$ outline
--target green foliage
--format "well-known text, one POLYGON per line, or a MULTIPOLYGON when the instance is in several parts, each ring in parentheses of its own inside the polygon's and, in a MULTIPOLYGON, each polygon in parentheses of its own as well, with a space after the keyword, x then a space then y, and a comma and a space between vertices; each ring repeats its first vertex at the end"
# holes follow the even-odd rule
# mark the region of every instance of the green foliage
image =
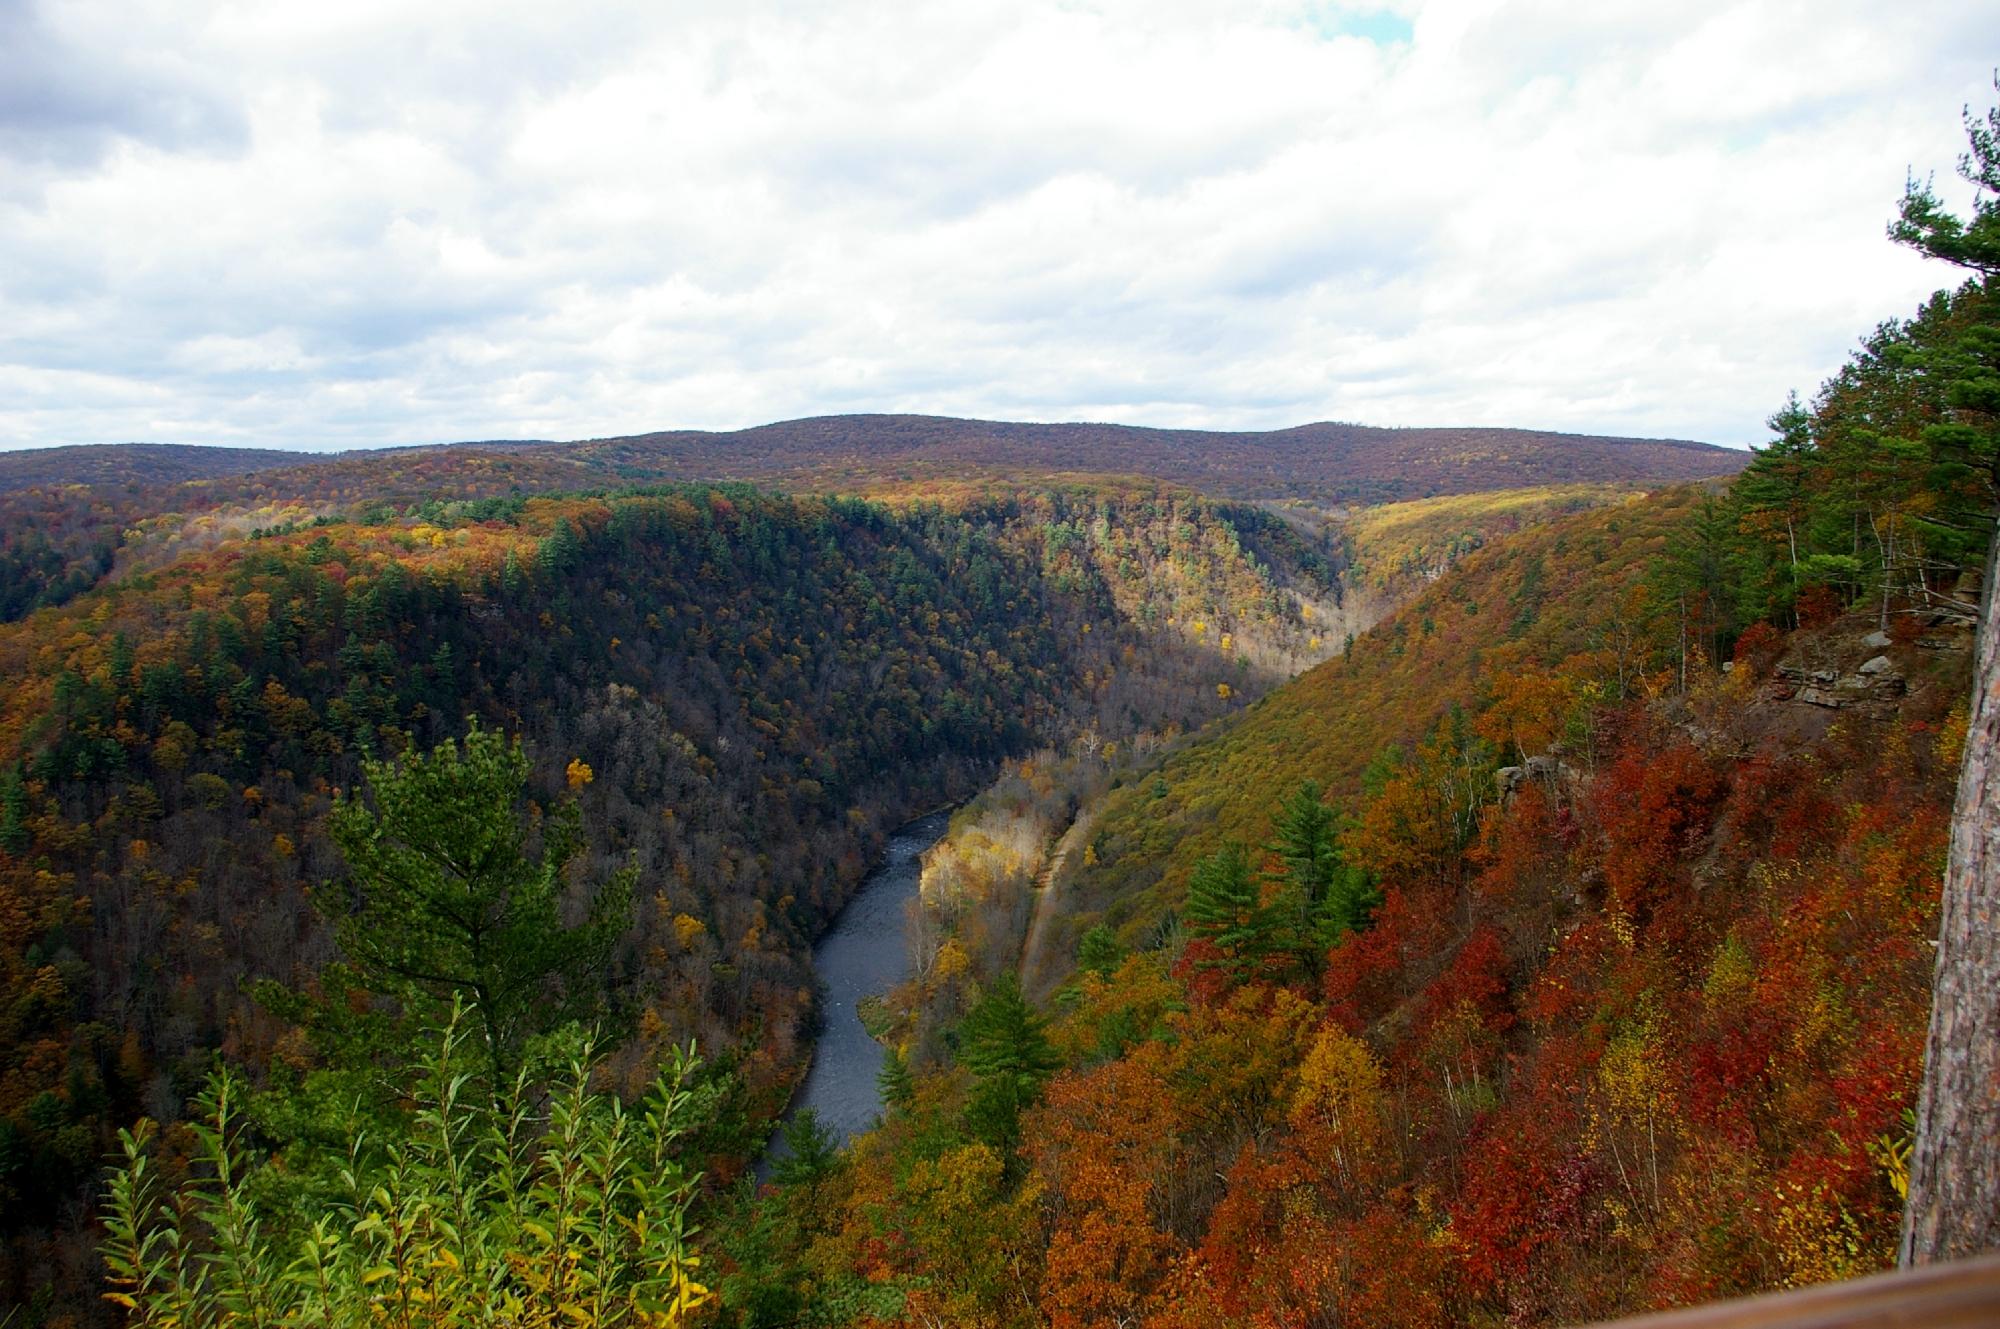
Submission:
POLYGON ((1275 839, 1267 848, 1281 863, 1279 896, 1271 907, 1278 913, 1277 924, 1297 962, 1309 977, 1317 976, 1326 949, 1347 933, 1364 927, 1379 897, 1366 870, 1346 862, 1340 847, 1340 837, 1347 828, 1341 816, 1325 803, 1319 782, 1308 778, 1280 806, 1274 818, 1275 839))
POLYGON ((989 986, 966 1016, 959 1029, 958 1061, 975 1075, 975 1084, 967 1112, 967 1124, 976 1136, 1006 1153, 1018 1138, 1020 1111, 1035 1100, 1043 1083, 1062 1063, 1046 1036, 1046 1021, 1028 1005, 1013 974, 1006 974, 989 986))
POLYGON ((1216 956, 1203 962, 1226 969, 1239 978, 1247 976, 1260 963, 1269 941, 1258 886, 1251 873, 1242 845, 1231 841, 1196 865, 1189 880, 1188 897, 1181 916, 1190 935, 1213 946, 1216 956))
POLYGON ((1278 866, 1264 878, 1274 889, 1263 891, 1242 847, 1233 841, 1195 865, 1183 915, 1190 933, 1209 947, 1196 955, 1196 967, 1221 969, 1237 982, 1259 975, 1273 959, 1313 980, 1318 977, 1327 948, 1348 932, 1365 926, 1378 897, 1367 871, 1347 863, 1339 840, 1348 827, 1343 818, 1324 802, 1319 782, 1308 778, 1277 806, 1272 816, 1273 838, 1264 848, 1278 866))
POLYGON ((1337 817, 1323 801, 1319 781, 1307 779, 1281 805, 1275 818, 1275 839, 1266 849, 1278 857, 1282 865, 1281 875, 1305 912, 1315 912, 1330 894, 1340 864, 1336 839, 1337 817))
POLYGON ((831 1132, 822 1124, 815 1109, 805 1108, 789 1118, 781 1128, 779 1155, 772 1168, 772 1177, 779 1185, 788 1187, 817 1185, 835 1171, 840 1162, 839 1145, 831 1132))
POLYGON ((19 767, 11 767, 0 774, 0 847, 11 853, 20 853, 31 842, 26 823, 29 808, 29 802, 19 767))
POLYGON ((908 1060, 900 1049, 890 1048, 877 1077, 877 1086, 885 1104, 892 1110, 906 1108, 914 1098, 915 1084, 908 1060))
POLYGON ((1078 965, 1082 970, 1108 977, 1117 967, 1124 955, 1124 950, 1119 944, 1113 931, 1101 923, 1087 930, 1078 941, 1078 965))
POLYGON ((1706 629, 1711 647, 1724 645, 1731 629, 1723 590, 1733 581, 1743 614, 1791 621, 1801 592, 1823 586, 1844 601, 1866 600, 1884 627, 1893 611, 1968 615, 1972 607, 1956 597, 1957 575, 1980 564, 1991 541, 2000 473, 2000 317, 1991 283, 2000 271, 2000 181, 2000 108, 1981 118, 1966 114, 1970 151, 1960 160, 1960 173, 1976 190, 1970 219, 1950 213, 1928 183, 1910 182, 1890 234, 1898 242, 1975 274, 1963 287, 1935 294, 1913 318, 1882 323, 1807 409, 1795 397, 1770 420, 1774 438, 1755 455, 1726 500, 1739 528, 1722 540, 1699 528, 1673 552, 1675 591, 1683 611, 1693 595, 1697 633, 1706 629))
POLYGON ((1683 675, 1695 653, 1710 663, 1721 661, 1741 626, 1737 595, 1742 575, 1737 508, 1727 500, 1704 495, 1686 519, 1669 533, 1664 554, 1653 568, 1650 579, 1660 614, 1676 624, 1676 658, 1683 675))
POLYGON ((524 1039, 568 1023, 598 1019, 604 1003, 603 973, 610 948, 627 924, 635 868, 618 872, 588 899, 585 921, 570 927, 562 921, 567 871, 581 848, 581 818, 573 802, 541 821, 539 855, 527 851, 528 831, 517 812, 530 769, 520 744, 472 722, 462 745, 446 742, 428 754, 364 765, 370 797, 337 799, 328 826, 349 865, 348 891, 320 894, 347 962, 325 984, 334 991, 307 1012, 318 1030, 348 1035, 346 1052, 356 1053, 346 988, 394 999, 395 1017, 364 1021, 377 1053, 397 1054, 455 1003, 462 1003, 479 1021, 495 1091, 519 1060, 524 1039))
POLYGON ((1972 218, 1964 220, 1947 209, 1928 184, 1910 181, 1896 219, 1889 228, 1890 238, 1926 254, 1991 277, 2000 274, 2000 108, 1989 109, 1983 118, 1974 115, 1968 106, 1963 116, 1970 148, 1959 160, 1958 173, 1976 189, 1972 218))
POLYGON ((244 1127, 241 1080, 218 1070, 199 1104, 194 1167, 179 1183, 167 1183, 151 1154, 156 1128, 149 1120, 119 1134, 122 1159, 107 1183, 103 1253, 116 1302, 137 1325, 195 1329, 230 1325, 433 1326, 678 1325, 709 1296, 696 1280, 687 1213, 699 1177, 684 1166, 678 1145, 701 1108, 689 1085, 697 1067, 690 1051, 679 1051, 636 1111, 590 1088, 593 1060, 581 1047, 547 1084, 518 1075, 496 1103, 469 1094, 463 1013, 456 1011, 415 1071, 408 1129, 370 1154, 357 1138, 341 1195, 307 1222, 260 1205, 255 1178, 273 1165, 253 1154, 244 1127))

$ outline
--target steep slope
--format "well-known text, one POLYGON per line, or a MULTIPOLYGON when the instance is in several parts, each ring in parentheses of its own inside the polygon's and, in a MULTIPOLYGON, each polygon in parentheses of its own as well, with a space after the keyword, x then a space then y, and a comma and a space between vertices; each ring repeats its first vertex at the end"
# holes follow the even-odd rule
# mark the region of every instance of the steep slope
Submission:
POLYGON ((1923 614, 1878 637, 1867 619, 1828 617, 1789 634, 1752 628, 1727 673, 1690 658, 1671 566, 1702 524, 1707 495, 1681 490, 1532 528, 1467 558, 1351 650, 1201 735, 1104 799, 1075 883, 1118 929, 1054 1004, 1047 1039, 1061 1065, 1011 1131, 981 1113, 990 1073, 944 1060, 831 1178, 777 1197, 718 1251, 746 1305, 771 1285, 896 1322, 1194 1325, 1564 1323, 1857 1274, 1894 1258, 1901 1162, 1929 998, 1929 950, 1969 664, 1969 633, 1923 614), (1296 926, 1291 860, 1277 850, 1279 804, 1312 778, 1338 813, 1337 856, 1381 896, 1360 929, 1322 941, 1296 926), (1244 845, 1245 904, 1196 912, 1189 876, 1217 890, 1216 850, 1244 845))
POLYGON ((1191 866, 1230 838, 1253 844, 1265 837, 1271 807, 1286 790, 1308 777, 1321 782, 1331 802, 1348 803, 1361 793, 1369 765, 1399 746, 1405 749, 1453 713, 1484 711, 1499 690, 1547 676, 1571 679, 1602 697, 1627 696, 1658 663, 1661 637, 1673 628, 1643 595, 1643 584, 1667 543, 1704 496, 1686 489, 1645 497, 1527 529, 1466 559, 1336 660, 1329 661, 1113 791, 1098 814, 1092 859, 1071 893, 1082 909, 1068 928, 1078 934, 1099 916, 1129 932, 1179 904, 1191 866))
POLYGON ((0 1017, 0 1175, 14 1291, 66 1248, 50 1234, 63 1213, 81 1222, 114 1127, 142 1113, 175 1118, 221 1047, 252 1067, 299 1064, 296 1036, 248 997, 246 979, 309 984, 331 956, 329 932, 309 896, 342 870, 323 828, 334 791, 354 786, 362 756, 427 748, 474 718, 528 737, 539 805, 577 796, 593 833, 586 877, 636 862, 642 879, 616 973, 640 1033, 619 1064, 637 1075, 664 1044, 694 1035, 735 1070, 740 1114, 767 1115, 797 1069, 814 1010, 806 948, 863 872, 888 824, 979 787, 1003 756, 1086 729, 1114 734, 1131 721, 1198 727, 1315 656, 1305 607, 1337 611, 1339 588, 1324 560, 1272 517, 1155 486, 1075 488, 897 510, 855 500, 778 497, 735 485, 599 497, 490 499, 235 538, 0 629, 0 1017))

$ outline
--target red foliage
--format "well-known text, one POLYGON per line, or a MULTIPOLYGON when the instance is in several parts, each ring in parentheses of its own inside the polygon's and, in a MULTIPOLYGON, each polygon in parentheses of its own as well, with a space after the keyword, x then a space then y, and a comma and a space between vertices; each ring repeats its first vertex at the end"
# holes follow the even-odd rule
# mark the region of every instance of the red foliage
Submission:
POLYGON ((1769 1075, 1784 1030, 1768 1008, 1752 1002, 1706 1029, 1686 1047, 1684 1058, 1685 1108, 1692 1122, 1705 1132, 1743 1149, 1755 1144, 1754 1114, 1765 1100, 1769 1075))
POLYGON ((1538 977, 1528 988, 1520 1003, 1521 1012, 1539 1025, 1550 1026, 1569 1024, 1596 1005, 1600 995, 1599 975, 1618 944, 1609 927, 1601 920, 1591 918, 1576 925, 1556 942, 1538 977))
POLYGON ((1546 1117, 1522 1109, 1501 1114, 1467 1140, 1466 1178, 1452 1211, 1453 1231, 1460 1244, 1468 1284, 1476 1293, 1495 1292, 1503 1282, 1521 1278, 1544 1249, 1560 1242, 1582 1242, 1588 1236, 1593 1172, 1588 1160, 1570 1151, 1547 1128, 1546 1117))
POLYGON ((1679 862, 1698 847, 1712 826, 1711 811, 1728 790, 1722 773, 1691 743, 1676 740, 1661 751, 1634 750, 1616 763, 1599 782, 1595 806, 1605 838, 1604 870, 1612 907, 1641 922, 1651 913, 1680 875, 1679 862))
POLYGON ((1469 1003, 1478 1013, 1483 1027, 1492 1032, 1501 1032, 1514 1023, 1514 1016, 1504 999, 1507 991, 1505 954, 1500 935, 1492 925, 1483 925, 1475 930, 1442 975, 1424 991, 1417 1026, 1418 1037, 1440 1018, 1469 1003))
POLYGON ((1769 671, 1783 652, 1785 643, 1784 636, 1772 624, 1761 622, 1752 625, 1738 638, 1732 655, 1737 668, 1750 670, 1761 676, 1769 671))
POLYGON ((1838 809, 1813 761, 1798 754, 1785 754, 1766 749, 1738 765, 1735 771, 1725 816, 1734 838, 1744 851, 1767 846, 1773 857, 1796 858, 1825 842, 1826 827, 1835 821, 1838 809))
POLYGON ((1322 997, 1332 1017, 1353 1033, 1384 1012, 1395 999, 1396 980, 1402 972, 1406 947, 1405 939, 1415 924, 1409 893, 1392 887, 1376 912, 1373 926, 1358 934, 1351 934, 1329 951, 1321 985, 1322 997))
POLYGON ((1211 1006, 1227 998, 1234 985, 1222 951, 1211 939, 1197 936, 1186 943, 1172 971, 1174 978, 1182 984, 1191 1002, 1200 1006, 1211 1006))
POLYGON ((1272 1271, 1269 1245, 1283 1227, 1286 1192, 1298 1183, 1298 1169, 1289 1159, 1262 1156, 1252 1144, 1246 1144, 1227 1174, 1225 1194, 1213 1210, 1200 1252, 1204 1266, 1213 1280, 1216 1305, 1230 1315, 1243 1315, 1248 1309, 1250 1287, 1261 1271, 1272 1271))
POLYGON ((1795 608, 1800 628, 1817 628, 1833 623, 1841 616, 1844 607, 1839 596, 1830 586, 1816 585, 1806 589, 1799 595, 1795 608))
POLYGON ((1566 813, 1560 820, 1540 782, 1531 781, 1522 786, 1509 801, 1488 806, 1482 815, 1481 835, 1468 856, 1482 868, 1473 885, 1483 900, 1498 906, 1538 904, 1536 897, 1545 893, 1548 881, 1564 867, 1563 833, 1569 829, 1566 813))

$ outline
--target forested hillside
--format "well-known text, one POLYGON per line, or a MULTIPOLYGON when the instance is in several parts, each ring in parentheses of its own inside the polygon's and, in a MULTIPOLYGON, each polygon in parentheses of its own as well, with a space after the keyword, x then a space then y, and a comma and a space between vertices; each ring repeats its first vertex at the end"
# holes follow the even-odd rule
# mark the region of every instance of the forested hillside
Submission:
MULTIPOLYGON (((1727 641, 1729 671, 1716 669, 1699 556, 1723 499, 1686 489, 1536 528, 1469 559, 1348 652, 1109 791, 1077 859, 1064 943, 1077 968, 1046 1018, 1024 1012, 1005 972, 971 984, 940 965, 901 1002, 956 1012, 941 1041, 912 1026, 889 1120, 851 1154, 736 1221, 756 1239, 717 1238, 747 1323, 782 1323, 802 1302, 910 1321, 1156 1325, 1562 1323, 1854 1275, 1891 1261, 1928 1000, 1929 952, 1971 658, 1963 622, 1894 596, 1890 631, 1818 594, 1727 641)), ((1730 525, 1726 565, 1747 576, 1756 566, 1753 527, 1730 525)))
POLYGON ((425 751, 475 718, 528 740, 537 806, 575 796, 590 834, 579 882, 636 865, 639 888, 613 962, 623 1017, 638 1034, 619 1063, 644 1077, 664 1046, 691 1037, 730 1067, 741 1113, 766 1116, 791 1078, 814 1014, 805 947, 866 867, 884 826, 976 787, 1003 755, 1078 732, 1198 726, 1316 656, 1319 622, 1338 619, 1339 585, 1325 559, 1272 517, 1153 487, 1104 487, 893 511, 857 501, 782 498, 738 487, 596 497, 481 500, 240 538, 5 628, 0 658, 11 688, 0 706, 0 884, 6 903, 3 1174, 14 1281, 48 1272, 50 1225, 69 1230, 54 1256, 85 1278, 91 1238, 80 1224, 113 1128, 145 1113, 172 1121, 200 1087, 216 1049, 247 1066, 311 1065, 285 1020, 252 997, 252 980, 309 987, 334 956, 328 923, 308 900, 343 872, 325 827, 338 790, 356 785, 364 759, 425 751))
POLYGON ((1566 482, 1663 483, 1733 473, 1743 462, 1739 451, 1683 440, 1646 440, 1494 428, 1374 428, 1350 424, 1318 423, 1265 432, 1158 429, 1094 424, 1026 424, 915 416, 837 416, 793 421, 726 433, 677 431, 569 445, 518 445, 528 456, 569 455, 631 474, 685 474, 783 478, 790 485, 843 488, 878 483, 884 478, 948 479, 968 466, 1001 471, 1075 471, 1147 475, 1231 498, 1297 497, 1366 503, 1566 482))
POLYGON ((572 443, 479 443, 314 457, 267 450, 125 445, 21 452, 0 458, 0 622, 70 598, 114 570, 138 571, 253 529, 362 515, 370 508, 661 482, 755 480, 797 492, 873 494, 885 490, 957 488, 976 476, 991 483, 1046 485, 1077 477, 1142 476, 1224 496, 1359 503, 1563 482, 1655 483, 1731 473, 1745 454, 1698 443, 1568 436, 1512 429, 1390 430, 1323 424, 1270 433, 1152 430, 1096 425, 1025 425, 928 417, 842 416, 789 422, 725 434, 686 431, 572 443))
MULTIPOLYGON (((961 951, 949 965, 926 933, 915 979, 888 1002, 884 1124, 842 1157, 804 1145, 774 1190, 740 1199, 709 1241, 727 1324, 1349 1325, 1562 1324, 1854 1276, 1894 1262, 1905 1198, 1952 798, 1966 727, 1972 636, 2000 487, 2000 338, 1994 334, 1992 208, 1969 230, 1913 188, 1897 237, 1983 275, 1878 328, 1809 403, 1789 402, 1740 478, 1610 502, 1427 565, 1426 538, 1389 564, 1431 580, 1427 589, 1336 658, 1186 743, 1137 762, 1067 754, 1018 766, 956 825, 925 881, 926 908, 961 951), (1004 948, 1023 857, 1046 863, 1069 977, 1041 1009, 1027 1000, 1004 948), (1053 850, 1018 831, 1072 827, 1053 850)), ((1974 123, 1973 179, 1999 189, 1992 119, 1974 123)))
POLYGON ((29 488, 110 485, 129 487, 160 486, 243 475, 256 471, 298 464, 299 455, 274 449, 214 447, 180 444, 99 444, 0 452, 0 494, 29 488))

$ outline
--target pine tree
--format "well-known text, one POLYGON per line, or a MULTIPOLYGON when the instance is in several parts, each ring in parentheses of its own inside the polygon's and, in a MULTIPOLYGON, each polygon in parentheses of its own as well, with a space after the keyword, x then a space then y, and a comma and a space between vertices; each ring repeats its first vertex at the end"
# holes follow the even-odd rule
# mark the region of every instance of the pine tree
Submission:
POLYGON ((1811 416, 1794 392, 1783 407, 1766 422, 1775 436, 1765 447, 1753 450, 1752 459, 1735 481, 1731 491, 1741 506, 1745 522, 1768 531, 1773 539, 1782 531, 1786 572, 1780 577, 1781 595, 1795 594, 1801 558, 1800 547, 1810 494, 1809 483, 1814 464, 1811 416))
POLYGON ((575 563, 580 554, 581 544, 575 530, 567 518, 559 518, 550 535, 540 542, 537 552, 538 570, 546 577, 553 578, 561 576, 575 563))
POLYGON ((1099 923, 1084 933, 1078 944, 1078 964, 1083 970, 1108 977, 1117 967, 1123 957, 1123 950, 1111 929, 1099 923))
POLYGON ((782 1152, 773 1165, 771 1176, 779 1185, 789 1187, 814 1186, 833 1173, 839 1164, 839 1145, 832 1133, 821 1123, 816 1109, 804 1108, 788 1119, 781 1129, 782 1152))
POLYGON ((1266 848, 1283 865, 1276 878, 1281 890, 1273 908, 1285 943, 1309 978, 1318 976, 1326 950, 1344 934, 1365 926, 1378 897, 1366 872, 1344 862, 1339 845, 1341 817, 1323 802, 1319 782, 1308 779, 1282 804, 1274 818, 1276 837, 1266 848))
POLYGON ((1278 911, 1287 946, 1310 977, 1318 973, 1325 943, 1326 911, 1340 863, 1335 839, 1336 815, 1322 800, 1319 782, 1308 779, 1280 806, 1275 820, 1276 837, 1265 849, 1280 860, 1278 911))
MULTIPOLYGON (((1888 234, 1895 241, 1989 278, 2000 275, 2000 106, 1978 118, 1967 108, 1964 117, 1970 149, 1958 162, 1958 174, 1975 188, 1974 212, 1970 222, 1947 210, 1928 184, 1910 182, 1888 234)), ((2000 78, 1996 78, 1996 90, 2000 90, 2000 78)))
POLYGON ((915 1082, 906 1057, 899 1049, 890 1049, 877 1076, 877 1086, 886 1107, 893 1109, 904 1109, 914 1100, 915 1082))
POLYGON ((1657 602, 1676 618, 1681 688, 1686 688, 1690 663, 1698 655, 1712 663, 1718 660, 1737 632, 1737 602, 1742 568, 1736 534, 1738 522, 1733 503, 1710 496, 1701 499, 1690 519, 1670 533, 1664 555, 1657 563, 1651 578, 1657 602))
POLYGON ((1326 896, 1340 862, 1335 838, 1336 814, 1322 800, 1322 791, 1318 781, 1307 779, 1281 805, 1275 821, 1276 839, 1267 848, 1283 863, 1283 877, 1308 912, 1313 911, 1326 896))
POLYGON ((626 924, 635 868, 618 872, 593 893, 583 923, 567 927, 561 917, 568 867, 582 847, 580 817, 572 802, 543 820, 540 853, 531 857, 517 809, 530 769, 521 745, 472 723, 462 746, 448 741, 427 755, 363 764, 370 798, 340 797, 329 818, 329 832, 347 860, 349 879, 314 896, 332 919, 345 962, 322 979, 323 998, 316 1002, 266 989, 262 994, 282 1012, 305 1022, 325 1041, 345 1043, 348 1057, 404 1058, 423 1029, 437 1027, 456 1001, 477 1021, 496 1092, 531 1036, 604 1013, 606 958, 626 924), (398 1013, 389 1019, 353 1015, 345 994, 355 989, 394 999, 398 1013))
POLYGON ((1220 954, 1219 963, 1240 979, 1251 974, 1269 947, 1268 920, 1262 907, 1259 892, 1242 847, 1232 842, 1196 865, 1190 880, 1188 900, 1183 916, 1189 932, 1197 938, 1210 942, 1220 954))
POLYGON ((1007 1153, 1019 1139, 1018 1112, 1036 1099, 1042 1084, 1062 1063, 1046 1037, 1046 1021, 1028 1005, 1014 976, 1008 973, 993 983, 967 1015, 959 1030, 959 1061, 973 1073, 976 1082, 966 1120, 975 1134, 1007 1153))

